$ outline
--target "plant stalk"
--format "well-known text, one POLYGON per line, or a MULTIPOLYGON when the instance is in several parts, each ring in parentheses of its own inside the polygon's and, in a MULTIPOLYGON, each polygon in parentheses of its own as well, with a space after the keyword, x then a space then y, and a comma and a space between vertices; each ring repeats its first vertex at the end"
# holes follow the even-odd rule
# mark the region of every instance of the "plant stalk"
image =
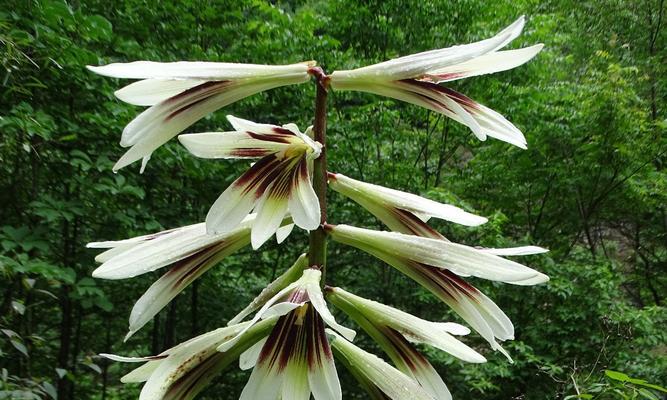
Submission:
POLYGON ((323 145, 320 156, 314 161, 313 176, 313 188, 319 200, 321 215, 320 221, 321 225, 319 228, 310 232, 309 241, 309 266, 318 268, 322 273, 322 277, 321 281, 323 285, 325 281, 326 257, 326 234, 322 226, 326 221, 327 200, 326 195, 327 190, 326 131, 326 105, 329 79, 324 73, 321 68, 312 68, 311 73, 316 79, 316 84, 317 88, 315 106, 314 135, 314 139, 323 145))

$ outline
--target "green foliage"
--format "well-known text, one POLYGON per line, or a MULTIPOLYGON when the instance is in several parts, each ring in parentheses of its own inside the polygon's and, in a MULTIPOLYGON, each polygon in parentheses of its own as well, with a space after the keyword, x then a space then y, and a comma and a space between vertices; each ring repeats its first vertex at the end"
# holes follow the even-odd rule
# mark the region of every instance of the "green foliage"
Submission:
MULTIPOLYGON (((138 387, 118 383, 126 367, 101 361, 96 353, 149 354, 222 325, 303 252, 306 235, 296 231, 281 248, 267 243, 262 254, 243 250, 209 272, 126 344, 122 342, 131 305, 150 284, 155 276, 110 284, 90 279, 95 257, 83 245, 98 239, 119 239, 201 221, 213 200, 245 166, 234 163, 201 161, 187 154, 174 140, 157 151, 143 176, 133 166, 114 175, 110 168, 123 151, 117 144, 122 128, 139 110, 111 96, 118 83, 89 74, 84 65, 137 60, 201 60, 284 64, 313 58, 328 71, 352 68, 419 51, 484 38, 523 13, 528 15, 527 31, 512 47, 543 42, 547 48, 532 62, 515 70, 453 83, 453 87, 505 115, 526 133, 530 149, 523 151, 496 141, 478 142, 466 128, 415 106, 360 93, 332 92, 329 115, 329 162, 332 170, 365 181, 425 195, 489 217, 490 223, 475 229, 435 222, 435 228, 458 242, 492 247, 534 243, 551 249, 550 254, 530 257, 527 264, 550 275, 549 284, 529 289, 474 281, 514 320, 518 338, 506 346, 516 362, 510 366, 474 334, 465 340, 490 360, 484 365, 465 365, 441 352, 424 349, 457 398, 648 398, 661 398, 667 377, 667 298, 667 152, 665 4, 662 0, 580 2, 574 1, 349 1, 121 1, 9 0, 0 5, 0 205, 0 287, 0 398, 121 399, 136 397, 138 387)), ((328 276, 340 286, 432 320, 459 320, 442 304, 399 273, 368 256, 331 243, 328 276)), ((227 129, 226 113, 268 123, 310 124, 314 92, 308 84, 265 92, 235 104, 197 123, 190 132, 227 129)), ((330 220, 381 229, 381 224, 358 207, 331 192, 330 220)), ((234 397, 248 378, 246 373, 231 369, 204 394, 204 398, 234 397)), ((346 398, 364 398, 350 377, 341 372, 346 398)), ((360 346, 376 351, 371 342, 359 334, 360 346)))

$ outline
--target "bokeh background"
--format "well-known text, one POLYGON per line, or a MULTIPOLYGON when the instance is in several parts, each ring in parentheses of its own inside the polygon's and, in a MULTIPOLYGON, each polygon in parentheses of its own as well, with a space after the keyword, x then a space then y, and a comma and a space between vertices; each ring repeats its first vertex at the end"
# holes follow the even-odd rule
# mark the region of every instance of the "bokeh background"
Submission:
MULTIPOLYGON (((467 365, 431 348, 423 348, 458 399, 617 398, 648 395, 643 385, 619 381, 608 369, 663 386, 667 379, 667 140, 666 7, 664 0, 536 1, 531 0, 381 1, 121 1, 5 0, 0 3, 0 329, 0 398, 117 399, 135 398, 140 387, 118 382, 131 367, 103 361, 95 354, 105 352, 135 355, 155 353, 196 335, 221 326, 306 249, 306 233, 296 231, 284 245, 266 244, 261 252, 241 251, 201 278, 127 343, 122 342, 132 304, 158 275, 113 282, 91 280, 94 252, 83 247, 92 240, 124 238, 201 221, 217 195, 248 165, 244 163, 194 159, 174 140, 157 151, 142 176, 135 164, 113 175, 111 165, 124 151, 117 145, 123 127, 141 110, 115 100, 113 91, 126 83, 88 73, 84 65, 137 60, 200 60, 278 64, 315 59, 328 71, 353 68, 401 55, 482 39, 495 33, 524 13, 528 18, 525 32, 510 48, 545 42, 545 50, 528 64, 511 71, 454 82, 451 86, 507 116, 527 135, 528 151, 494 140, 479 143, 466 128, 425 109, 363 93, 333 92, 329 104, 329 169, 370 182, 417 193, 490 217, 490 223, 474 229, 434 222, 439 231, 458 242, 482 246, 541 245, 552 252, 522 260, 552 277, 548 284, 529 288, 475 281, 516 323, 517 339, 505 345, 516 361, 512 366, 474 333, 465 340, 489 358, 485 365, 467 365)), ((446 306, 398 272, 359 251, 331 244, 327 281, 433 320, 460 321, 446 306)), ((260 122, 312 124, 314 85, 306 84, 264 92, 226 108, 187 129, 192 132, 229 129, 226 113, 260 122)), ((329 221, 381 229, 381 224, 357 206, 331 192, 329 221)), ((249 374, 232 367, 201 396, 210 399, 237 398, 249 374)), ((365 398, 349 375, 339 366, 346 398, 365 398)), ((381 354, 362 333, 358 345, 381 354)))

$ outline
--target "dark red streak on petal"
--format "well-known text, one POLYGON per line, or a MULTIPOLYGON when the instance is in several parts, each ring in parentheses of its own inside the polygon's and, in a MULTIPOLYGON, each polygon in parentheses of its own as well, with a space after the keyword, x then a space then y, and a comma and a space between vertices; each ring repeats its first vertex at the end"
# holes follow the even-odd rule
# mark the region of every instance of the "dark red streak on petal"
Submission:
POLYGON ((295 133, 285 128, 279 127, 274 127, 273 130, 275 132, 282 135, 296 136, 295 133))
POLYGON ((278 143, 282 143, 287 144, 291 141, 283 135, 273 134, 262 134, 250 131, 245 131, 246 134, 251 137, 258 140, 278 143))
POLYGON ((254 158, 263 157, 271 153, 270 151, 265 149, 251 148, 245 149, 238 149, 231 152, 230 154, 236 157, 245 157, 254 158))
POLYGON ((167 103, 175 102, 183 98, 197 93, 197 92, 215 89, 225 86, 232 82, 225 80, 221 81, 208 81, 201 84, 188 89, 184 91, 165 100, 164 102, 167 103))

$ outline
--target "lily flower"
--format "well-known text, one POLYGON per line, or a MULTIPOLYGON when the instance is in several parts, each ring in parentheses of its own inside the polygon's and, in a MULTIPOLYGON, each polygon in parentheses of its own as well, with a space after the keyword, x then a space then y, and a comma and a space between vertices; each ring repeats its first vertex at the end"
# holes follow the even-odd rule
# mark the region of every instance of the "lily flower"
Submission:
POLYGON ((244 323, 215 330, 196 337, 154 356, 142 357, 126 357, 109 354, 99 354, 113 361, 143 364, 121 378, 122 383, 136 383, 145 382, 140 394, 139 400, 188 399, 192 399, 220 372, 236 360, 239 356, 263 337, 268 334, 276 322, 276 318, 271 318, 256 324, 245 333, 244 338, 226 352, 218 352, 217 347, 223 342, 234 336, 247 327, 248 323, 244 323))
POLYGON ((327 333, 332 337, 331 346, 337 359, 345 366, 367 392, 373 400, 433 400, 430 394, 418 383, 413 379, 390 365, 380 358, 359 348, 332 330, 327 329, 327 333))
POLYGON ((439 83, 512 69, 523 64, 533 58, 542 48, 542 44, 516 50, 497 51, 508 44, 520 34, 525 22, 523 16, 492 38, 473 43, 419 53, 352 70, 336 71, 330 75, 331 86, 337 90, 356 90, 386 96, 420 106, 439 113, 467 126, 481 141, 490 136, 526 149, 526 141, 520 130, 498 113, 451 89, 438 85, 439 83))
POLYGON ((341 390, 329 344, 325 332, 325 324, 351 340, 355 336, 355 332, 338 324, 327 308, 320 286, 321 271, 313 269, 306 269, 298 280, 289 284, 266 301, 253 318, 235 337, 223 343, 217 348, 224 353, 238 344, 249 330, 263 319, 271 317, 279 317, 275 326, 267 338, 249 349, 241 358, 241 368, 254 368, 241 396, 240 400, 261 399, 310 399, 311 392, 315 400, 342 399, 341 390))
POLYGON ((387 354, 399 370, 417 381, 434 399, 451 399, 451 395, 442 379, 427 359, 416 349, 412 343, 425 343, 447 352, 458 358, 468 362, 479 363, 487 361, 484 357, 466 345, 454 338, 451 334, 466 335, 471 332, 468 328, 454 323, 438 323, 424 320, 389 306, 357 296, 340 288, 328 288, 327 299, 349 316, 373 338, 387 354))
POLYGON ((215 132, 180 135, 179 140, 194 155, 205 158, 261 158, 228 187, 218 198, 212 206, 206 218, 207 231, 211 233, 223 233, 233 229, 254 209, 257 214, 252 230, 251 242, 254 249, 258 248, 279 228, 284 217, 289 211, 295 224, 303 229, 314 230, 320 225, 320 213, 319 202, 312 186, 311 173, 312 163, 321 153, 322 145, 311 138, 312 126, 302 134, 296 125, 290 124, 281 127, 267 124, 259 124, 231 116, 227 116, 235 131, 219 133, 215 132))
MULTIPOLYGON (((509 356, 496 341, 496 338, 502 341, 514 339, 514 328, 510 320, 494 302, 460 277, 472 276, 519 285, 534 285, 548 281, 548 276, 513 261, 505 259, 494 253, 505 254, 511 251, 506 249, 479 249, 443 240, 392 232, 376 231, 342 225, 325 225, 334 240, 360 249, 384 261, 411 278, 430 291, 447 304, 479 333, 496 350, 500 351, 511 361, 509 356)), ((524 252, 532 254, 545 250, 534 246, 522 248, 524 252)))
POLYGON ((138 160, 143 160, 141 170, 143 171, 153 151, 197 121, 220 108, 257 93, 278 87, 306 82, 309 78, 308 70, 316 64, 312 61, 295 64, 278 66, 264 65, 209 62, 173 62, 165 63, 145 61, 126 63, 115 63, 103 66, 88 66, 88 69, 98 74, 114 78, 141 79, 115 92, 116 97, 127 103, 150 107, 139 115, 127 125, 123 131, 120 142, 121 147, 131 147, 114 165, 113 170, 116 171, 138 160))
POLYGON ((195 280, 232 253, 249 244, 251 227, 256 215, 250 215, 234 230, 224 234, 210 235, 206 233, 205 224, 201 223, 125 240, 88 243, 87 248, 109 248, 95 259, 103 264, 93 272, 93 277, 107 279, 119 279, 130 278, 168 266, 172 267, 148 289, 133 306, 129 321, 129 332, 125 341, 141 328, 174 298, 195 280))
POLYGON ((358 203, 386 224, 391 230, 403 233, 435 238, 439 234, 427 225, 424 222, 433 217, 468 226, 476 226, 486 223, 487 219, 467 212, 455 206, 444 204, 409 193, 388 188, 364 182, 350 178, 342 174, 334 173, 329 173, 329 187, 358 203))

